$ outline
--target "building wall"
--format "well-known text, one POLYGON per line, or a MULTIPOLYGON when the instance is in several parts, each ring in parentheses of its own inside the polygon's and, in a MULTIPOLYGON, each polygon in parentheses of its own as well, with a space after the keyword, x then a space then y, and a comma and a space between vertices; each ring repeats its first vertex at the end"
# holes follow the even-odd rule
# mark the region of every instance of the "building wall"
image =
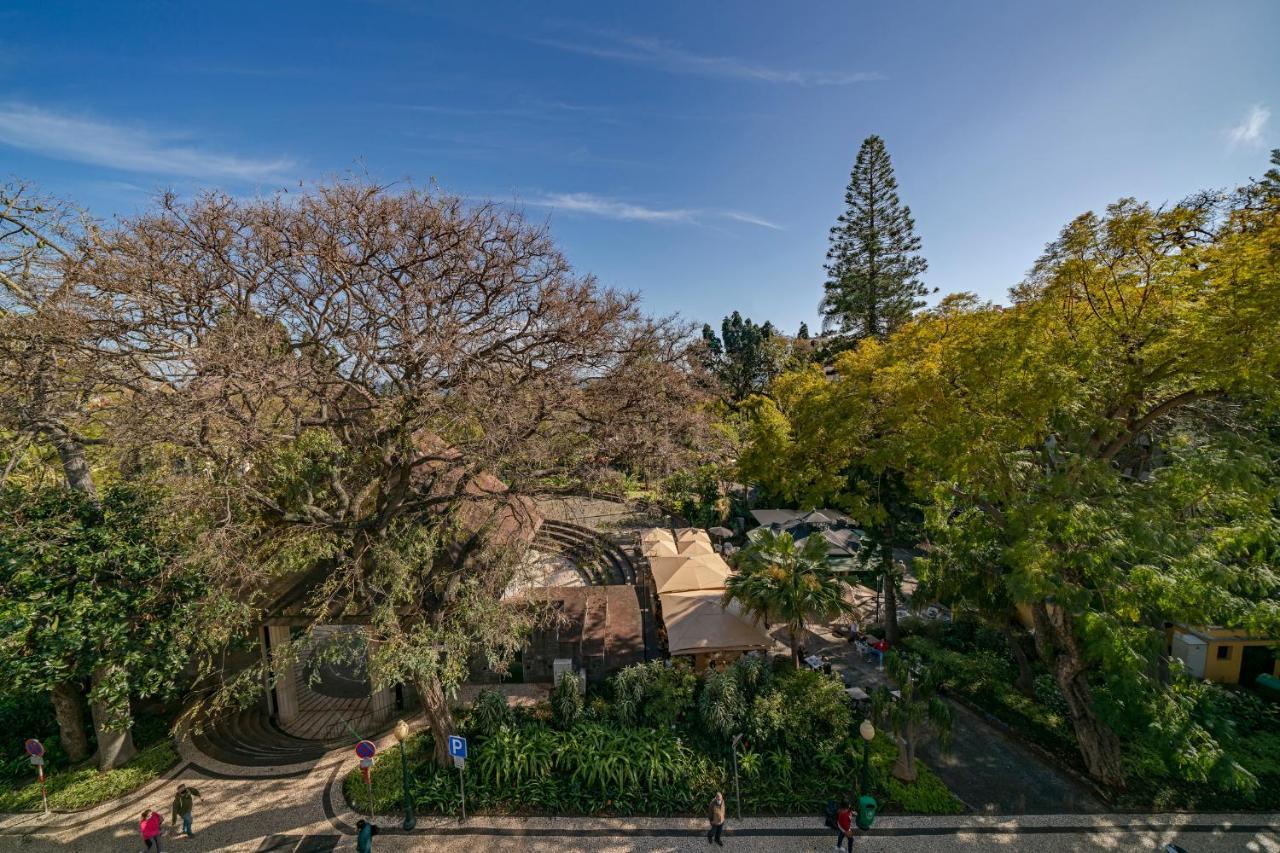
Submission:
MULTIPOLYGON (((1214 642, 1211 638, 1208 647, 1205 670, 1205 678, 1218 683, 1231 684, 1239 683, 1243 658, 1243 648, 1253 646, 1270 646, 1274 643, 1264 640, 1231 640, 1214 642), (1226 649, 1226 659, 1219 657, 1220 649, 1226 649)), ((1280 677, 1280 657, 1273 665, 1273 675, 1280 677)))

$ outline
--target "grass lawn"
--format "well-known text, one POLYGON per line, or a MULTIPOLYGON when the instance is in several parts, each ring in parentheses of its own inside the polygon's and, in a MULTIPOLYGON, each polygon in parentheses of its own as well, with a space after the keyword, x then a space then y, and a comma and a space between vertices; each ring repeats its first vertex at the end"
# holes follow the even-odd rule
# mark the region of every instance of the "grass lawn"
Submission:
MULTIPOLYGON (((135 758, 123 767, 101 773, 91 761, 46 776, 46 787, 50 808, 55 811, 68 811, 86 808, 106 802, 134 791, 162 775, 179 760, 171 741, 165 740, 142 749, 135 758)), ((14 787, 12 783, 0 782, 0 812, 40 811, 41 807, 41 795, 39 783, 34 781, 14 787)))

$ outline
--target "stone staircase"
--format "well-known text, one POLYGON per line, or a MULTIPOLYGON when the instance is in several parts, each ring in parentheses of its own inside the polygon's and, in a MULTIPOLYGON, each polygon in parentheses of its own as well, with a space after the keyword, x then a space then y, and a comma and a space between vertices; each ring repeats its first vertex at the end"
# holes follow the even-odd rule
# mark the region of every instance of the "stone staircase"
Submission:
POLYGON ((535 548, 560 555, 575 565, 592 585, 634 584, 636 577, 634 564, 618 543, 603 534, 589 528, 563 521, 544 520, 533 542, 535 548))

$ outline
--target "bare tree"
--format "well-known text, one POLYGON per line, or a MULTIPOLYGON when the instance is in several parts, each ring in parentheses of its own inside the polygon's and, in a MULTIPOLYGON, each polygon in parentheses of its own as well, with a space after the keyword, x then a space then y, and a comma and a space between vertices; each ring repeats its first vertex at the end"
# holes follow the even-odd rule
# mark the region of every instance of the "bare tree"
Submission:
MULTIPOLYGON (((289 605, 312 625, 344 619, 370 622, 374 683, 415 682, 428 712, 441 762, 451 724, 446 694, 465 677, 468 659, 479 650, 499 666, 516 650, 530 614, 498 601, 535 522, 527 498, 556 474, 588 475, 612 463, 659 470, 717 446, 686 356, 688 330, 672 320, 649 320, 638 311, 635 297, 602 289, 590 278, 575 275, 543 229, 529 225, 517 212, 440 193, 342 182, 303 195, 245 202, 214 193, 185 204, 173 198, 102 236, 102 251, 82 270, 87 287, 107 296, 121 328, 120 353, 134 371, 116 432, 168 467, 183 515, 200 531, 192 556, 221 593, 206 637, 220 643, 255 623, 284 590, 308 590, 289 605)), ((220 692, 223 698, 254 681, 247 675, 220 692)))

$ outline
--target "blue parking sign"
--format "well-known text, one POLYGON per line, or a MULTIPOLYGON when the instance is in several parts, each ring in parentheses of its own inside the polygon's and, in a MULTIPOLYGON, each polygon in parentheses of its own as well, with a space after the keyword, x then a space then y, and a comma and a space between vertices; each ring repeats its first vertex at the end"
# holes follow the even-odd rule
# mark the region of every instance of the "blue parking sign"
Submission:
POLYGON ((448 750, 450 755, 456 758, 461 758, 465 759, 467 756, 467 742, 465 738, 457 735, 450 735, 448 738, 448 750))

